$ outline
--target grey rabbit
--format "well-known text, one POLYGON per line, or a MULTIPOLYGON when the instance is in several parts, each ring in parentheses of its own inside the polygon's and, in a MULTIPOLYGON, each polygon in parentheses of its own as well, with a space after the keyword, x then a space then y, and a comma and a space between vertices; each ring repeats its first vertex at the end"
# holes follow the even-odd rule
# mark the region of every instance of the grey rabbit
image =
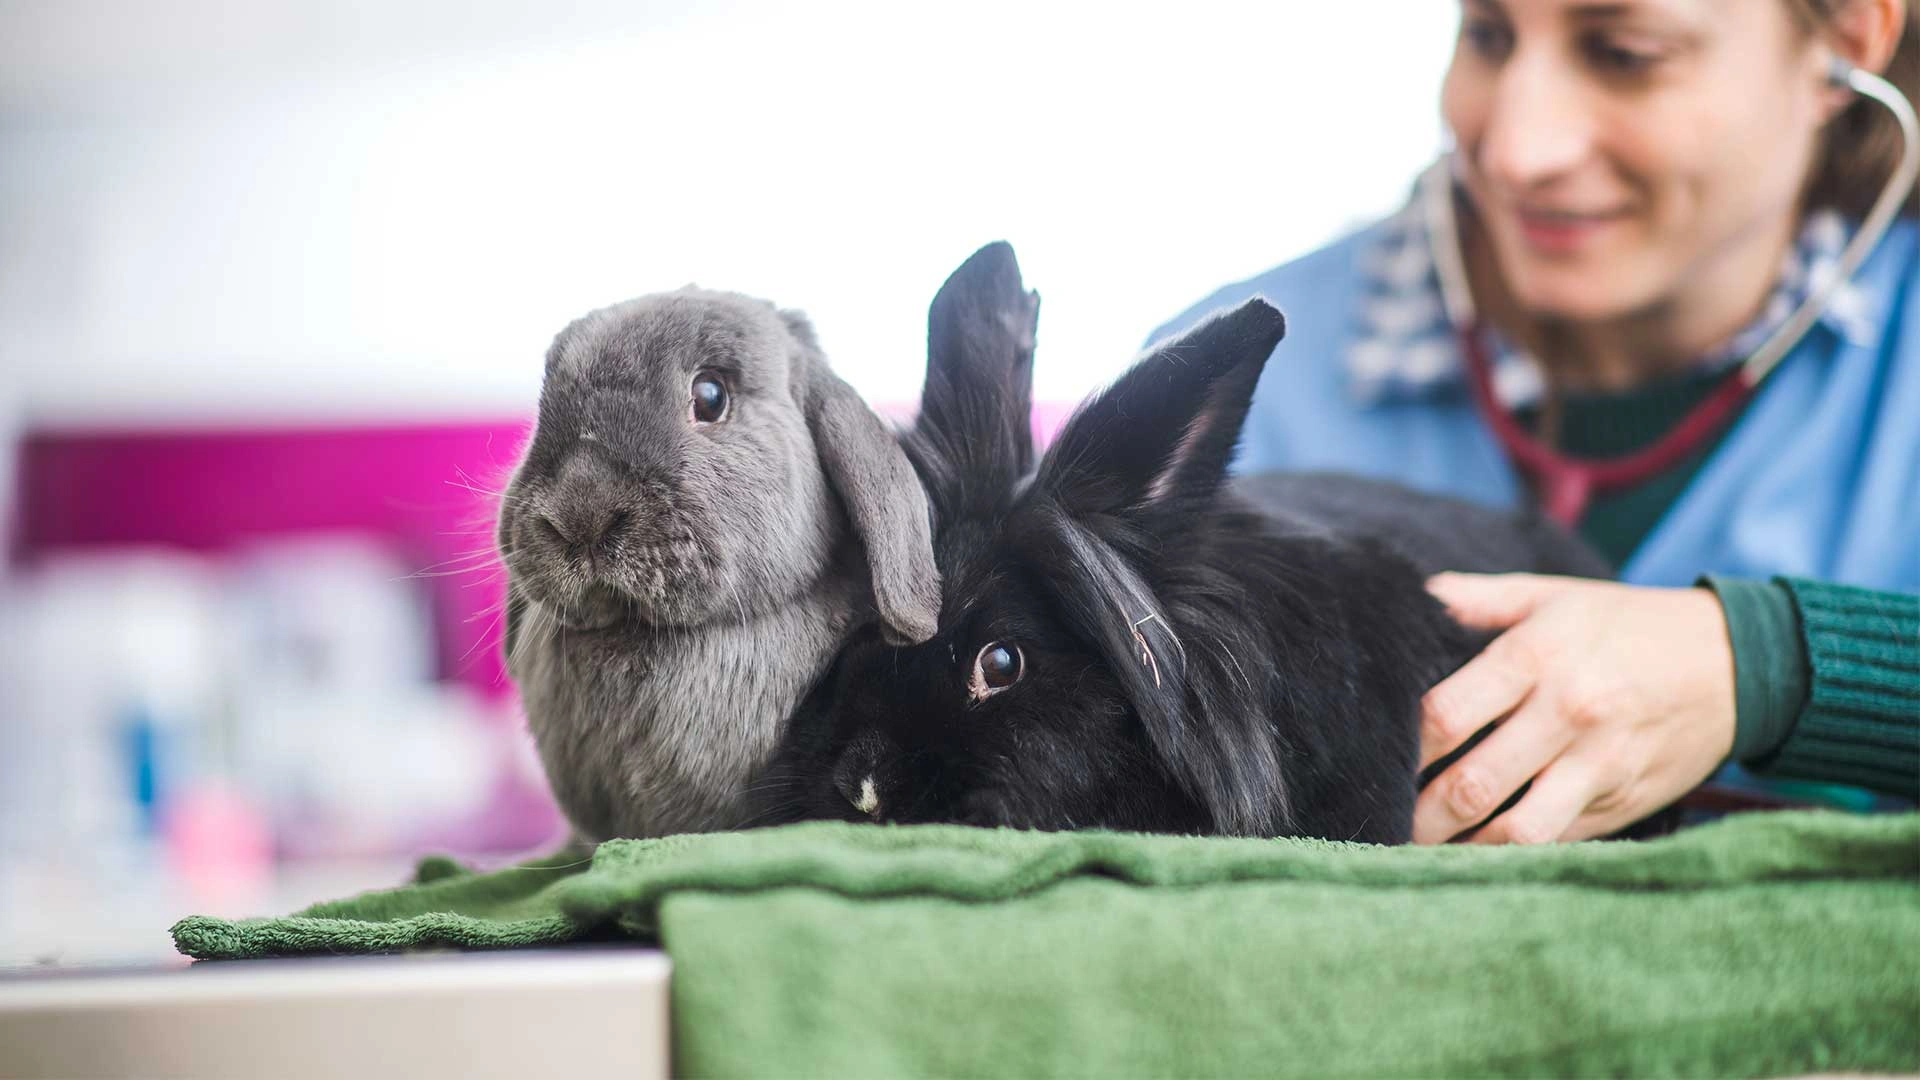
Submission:
POLYGON ((496 538, 509 571, 505 647, 547 775, 579 842, 727 828, 743 822, 745 786, 774 748, 794 708, 849 633, 875 619, 885 640, 911 645, 934 634, 940 598, 925 491, 892 432, 828 366, 808 319, 747 295, 689 288, 604 307, 573 322, 558 335, 547 354, 535 432, 502 500, 496 538))

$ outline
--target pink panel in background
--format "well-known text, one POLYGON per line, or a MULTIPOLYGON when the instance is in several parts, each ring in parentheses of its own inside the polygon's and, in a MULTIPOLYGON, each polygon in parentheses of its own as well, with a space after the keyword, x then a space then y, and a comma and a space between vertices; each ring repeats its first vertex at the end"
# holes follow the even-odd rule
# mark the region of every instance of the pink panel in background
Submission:
MULTIPOLYGON (((405 563, 426 574, 489 564, 496 497, 531 426, 524 418, 494 421, 375 427, 356 426, 135 432, 45 431, 31 433, 22 444, 15 558, 26 562, 55 550, 113 545, 155 544, 216 553, 265 538, 320 532, 350 532, 386 541, 405 563)), ((498 573, 486 570, 426 578, 437 622, 439 672, 493 695, 506 693, 494 622, 502 590, 498 573)))

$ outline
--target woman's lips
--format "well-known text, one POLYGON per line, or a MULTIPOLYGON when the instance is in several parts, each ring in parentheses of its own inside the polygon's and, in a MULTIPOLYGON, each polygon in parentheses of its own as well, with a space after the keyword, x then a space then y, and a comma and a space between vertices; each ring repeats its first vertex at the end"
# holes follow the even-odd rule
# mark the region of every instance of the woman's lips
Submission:
POLYGON ((1575 252, 1590 244, 1602 233, 1625 218, 1627 212, 1618 210, 1600 213, 1578 212, 1521 207, 1513 209, 1512 214, 1525 243, 1544 254, 1565 254, 1575 252))

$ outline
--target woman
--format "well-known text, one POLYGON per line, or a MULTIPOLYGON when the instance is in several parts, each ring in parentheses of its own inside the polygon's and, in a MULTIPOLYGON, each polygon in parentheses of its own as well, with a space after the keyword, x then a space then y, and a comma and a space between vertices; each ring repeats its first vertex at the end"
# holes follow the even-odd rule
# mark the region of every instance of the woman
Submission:
POLYGON ((1466 623, 1503 631, 1483 654, 1429 692, 1423 707, 1423 757, 1433 762, 1494 721, 1499 727, 1428 786, 1416 810, 1417 841, 1542 842, 1607 834, 1673 802, 1730 760, 1772 776, 1854 784, 1911 800, 1920 786, 1920 596, 1920 464, 1920 233, 1913 195, 1852 280, 1749 398, 1728 384, 1832 264, 1899 160, 1900 136, 1883 106, 1834 87, 1827 77, 1835 55, 1920 97, 1920 31, 1904 0, 1466 0, 1441 107, 1457 148, 1428 180, 1441 186, 1391 219, 1290 265, 1220 291, 1154 335, 1160 337, 1223 305, 1264 293, 1289 314, 1290 333, 1257 392, 1240 468, 1341 468, 1496 504, 1537 496, 1622 567, 1622 584, 1441 574, 1429 586, 1466 623), (1501 415, 1564 458, 1616 462, 1652 446, 1656 467, 1594 491, 1516 467, 1501 415), (1441 281, 1447 268, 1479 314, 1477 337, 1452 324, 1441 281), (1473 829, 1531 781, 1517 805, 1473 829))

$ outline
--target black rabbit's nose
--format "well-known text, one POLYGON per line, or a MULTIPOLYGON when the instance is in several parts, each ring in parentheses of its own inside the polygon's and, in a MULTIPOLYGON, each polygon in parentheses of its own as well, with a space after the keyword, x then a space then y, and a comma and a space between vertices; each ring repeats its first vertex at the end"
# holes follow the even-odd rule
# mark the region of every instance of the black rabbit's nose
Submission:
POLYGON ((875 820, 879 820, 881 809, 875 777, 870 773, 857 776, 850 772, 841 772, 835 779, 835 788, 855 811, 875 820))
POLYGON ((872 730, 865 730, 853 737, 841 750, 831 769, 831 781, 834 791, 858 814, 876 821, 881 820, 888 807, 883 806, 881 795, 882 778, 886 773, 886 763, 892 755, 892 748, 884 738, 872 730))

